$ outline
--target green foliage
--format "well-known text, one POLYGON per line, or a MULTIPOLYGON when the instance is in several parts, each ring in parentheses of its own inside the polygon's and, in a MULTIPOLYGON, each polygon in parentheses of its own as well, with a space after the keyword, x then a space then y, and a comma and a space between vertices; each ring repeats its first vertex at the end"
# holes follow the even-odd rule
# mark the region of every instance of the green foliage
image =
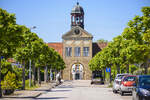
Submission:
POLYGON ((144 68, 140 68, 136 70, 132 73, 135 75, 143 75, 144 73, 144 68))
POLYGON ((2 82, 2 89, 14 89, 12 90, 19 88, 17 86, 16 75, 14 73, 8 72, 6 76, 5 76, 3 81, 2 82))
MULTIPOLYGON (((4 55, 5 59, 11 58, 15 58, 15 60, 21 62, 25 67, 21 68, 21 69, 14 66, 12 68, 11 64, 5 61, 4 63, 2 60, 2 70, 0 70, 0 74, 2 71, 2 79, 5 75, 4 83, 3 81, 3 86, 5 86, 6 82, 6 80, 10 74, 12 74, 12 78, 13 77, 17 78, 17 83, 14 83, 14 82, 12 79, 13 83, 8 83, 14 88, 18 88, 14 86, 16 85, 15 84, 19 85, 23 79, 23 83, 25 79, 25 73, 22 71, 26 69, 24 69, 29 61, 30 60, 32 61, 32 65, 36 65, 36 67, 43 67, 47 66, 52 68, 53 69, 57 70, 61 70, 65 68, 65 64, 61 56, 53 49, 48 47, 48 45, 44 43, 44 41, 38 37, 36 33, 32 33, 30 29, 25 26, 20 25, 16 24, 16 21, 15 14, 11 14, 7 12, 7 11, 0 8, 0 57, 4 55), (9 71, 12 73, 8 73, 9 71), (15 75, 16 73, 16 76, 13 75, 15 75)), ((1 78, 0 80, 1 82, 1 78)))
POLYGON ((134 72, 139 69, 138 68, 138 67, 134 65, 130 65, 129 69, 130 67, 129 71, 130 69, 130 73, 134 74, 132 73, 134 72))
POLYGON ((12 66, 13 70, 13 71, 15 74, 18 81, 22 81, 22 68, 18 68, 17 66, 12 66))
MULTIPOLYGON (((126 27, 121 35, 114 38, 112 42, 109 42, 107 47, 93 57, 89 63, 89 66, 92 71, 95 70, 101 70, 107 67, 108 66, 112 68, 113 70, 117 69, 118 73, 119 73, 121 69, 121 73, 129 72, 128 71, 127 69, 131 70, 129 71, 132 73, 141 73, 144 71, 141 69, 137 70, 138 68, 132 64, 147 63, 150 58, 150 18, 150 7, 143 7, 142 10, 143 16, 135 16, 132 21, 131 19, 128 23, 127 27, 126 27), (129 68, 128 67, 129 65, 129 68)), ((103 38, 100 42, 104 42, 103 38)), ((145 67, 146 69, 146 66, 145 67)), ((114 72, 115 74, 115 71, 114 72)))
POLYGON ((96 41, 99 43, 108 43, 108 40, 100 39, 96 41))
POLYGON ((15 52, 16 48, 19 44, 22 39, 22 27, 24 27, 16 24, 16 19, 14 14, 11 14, 7 12, 7 11, 0 8, 0 56, 4 56, 6 58, 11 57, 14 52, 15 52))
POLYGON ((1 65, 1 71, 2 77, 1 77, 3 81, 5 75, 9 72, 13 72, 13 70, 11 65, 12 64, 3 59, 1 65))

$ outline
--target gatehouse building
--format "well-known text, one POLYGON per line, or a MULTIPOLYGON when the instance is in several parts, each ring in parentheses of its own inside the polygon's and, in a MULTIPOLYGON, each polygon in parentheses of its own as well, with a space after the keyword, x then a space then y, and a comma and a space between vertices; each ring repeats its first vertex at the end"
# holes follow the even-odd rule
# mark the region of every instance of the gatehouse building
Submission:
POLYGON ((100 50, 108 45, 105 43, 93 43, 93 37, 91 33, 87 32, 84 28, 84 9, 77 3, 71 11, 71 29, 67 32, 63 34, 61 43, 48 43, 48 46, 55 49, 62 57, 66 65, 66 67, 62 72, 62 78, 65 80, 87 80, 91 79, 92 75, 92 73, 89 68, 88 63, 97 52, 102 51, 100 50))

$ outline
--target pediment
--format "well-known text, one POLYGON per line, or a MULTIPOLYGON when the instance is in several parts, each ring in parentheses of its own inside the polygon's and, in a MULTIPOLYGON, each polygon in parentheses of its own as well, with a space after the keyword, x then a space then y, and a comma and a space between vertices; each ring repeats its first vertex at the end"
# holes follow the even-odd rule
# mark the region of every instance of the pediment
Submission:
POLYGON ((93 36, 92 35, 80 27, 79 26, 75 26, 77 27, 74 27, 69 31, 62 36, 63 39, 76 38, 91 38, 92 40, 93 36))

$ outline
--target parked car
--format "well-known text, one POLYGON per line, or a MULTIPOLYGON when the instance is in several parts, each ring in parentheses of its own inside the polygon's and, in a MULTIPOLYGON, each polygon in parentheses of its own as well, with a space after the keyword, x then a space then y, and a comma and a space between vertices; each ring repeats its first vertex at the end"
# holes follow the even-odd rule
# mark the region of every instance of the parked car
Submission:
POLYGON ((136 76, 134 75, 127 75, 123 77, 121 81, 120 90, 119 88, 120 92, 120 95, 123 96, 125 92, 126 93, 132 93, 133 87, 133 83, 135 83, 136 76))
POLYGON ((139 77, 138 75, 134 84, 133 83, 134 87, 132 93, 132 100, 150 100, 150 75, 139 75, 139 77))
POLYGON ((102 71, 93 71, 92 74, 91 84, 104 84, 104 81, 102 75, 102 71))
POLYGON ((120 87, 120 83, 122 79, 123 75, 124 76, 129 74, 117 74, 114 80, 113 85, 113 92, 116 93, 119 91, 120 87))

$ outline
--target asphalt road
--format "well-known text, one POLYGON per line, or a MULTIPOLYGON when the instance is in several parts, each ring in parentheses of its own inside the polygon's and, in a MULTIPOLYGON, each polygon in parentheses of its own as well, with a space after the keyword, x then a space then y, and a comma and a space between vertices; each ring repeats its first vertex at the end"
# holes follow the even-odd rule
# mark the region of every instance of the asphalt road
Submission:
POLYGON ((61 85, 54 89, 51 90, 53 91, 46 92, 35 99, 33 100, 132 100, 130 95, 121 96, 118 94, 116 94, 112 93, 112 89, 110 88, 106 88, 105 86, 91 85, 90 86, 90 81, 84 80, 80 80, 76 81, 69 81, 65 82, 61 85))
POLYGON ((38 97, 36 98, 4 98, 4 100, 132 100, 131 97, 132 99, 131 95, 120 96, 119 94, 115 94, 113 93, 111 88, 107 88, 106 86, 102 85, 91 85, 89 80, 80 80, 76 81, 67 81, 65 82, 61 85, 55 88, 54 88, 50 91, 43 91, 45 92, 38 97))

